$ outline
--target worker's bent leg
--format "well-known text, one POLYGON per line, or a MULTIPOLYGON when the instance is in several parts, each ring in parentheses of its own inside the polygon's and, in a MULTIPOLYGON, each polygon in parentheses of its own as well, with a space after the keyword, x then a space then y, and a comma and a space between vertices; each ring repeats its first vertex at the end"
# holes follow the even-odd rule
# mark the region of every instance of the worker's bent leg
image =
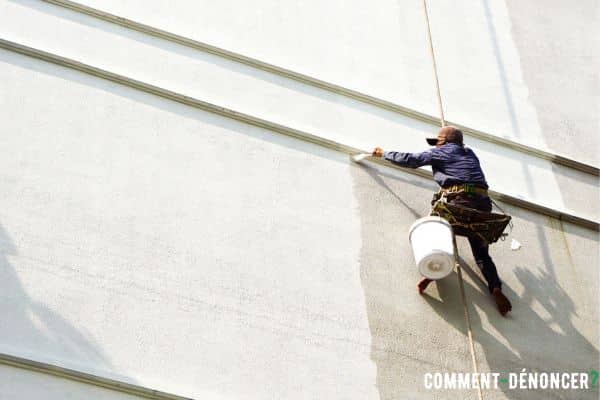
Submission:
POLYGON ((494 288, 501 288, 501 282, 497 272, 497 269, 492 259, 489 254, 489 246, 480 240, 475 238, 468 238, 473 254, 475 261, 482 272, 487 282, 490 293, 492 293, 494 288))
POLYGON ((493 296, 499 311, 504 317, 508 312, 512 310, 512 306, 510 302, 502 292, 501 289, 501 282, 498 275, 496 267, 489 254, 489 246, 485 243, 477 239, 469 238, 469 242, 471 246, 475 260, 482 272, 488 284, 488 288, 493 296))

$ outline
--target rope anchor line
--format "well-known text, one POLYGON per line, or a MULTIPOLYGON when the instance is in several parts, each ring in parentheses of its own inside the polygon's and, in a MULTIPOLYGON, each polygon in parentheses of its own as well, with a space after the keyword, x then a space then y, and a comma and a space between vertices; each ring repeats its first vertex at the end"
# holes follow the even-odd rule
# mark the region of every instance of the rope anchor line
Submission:
MULTIPOLYGON (((459 260, 458 250, 455 236, 453 238, 455 265, 459 283, 460 293, 463 306, 466 327, 471 357, 473 371, 478 382, 479 381, 478 366, 472 331, 471 320, 464 287, 464 283, 462 275, 462 271, 459 260)), ((428 43, 432 62, 435 84, 440 116, 440 121, 441 127, 446 126, 442 99, 436 62, 432 37, 429 17, 428 13, 427 0, 423 0, 424 13, 428 36, 428 43)), ((483 396, 479 383, 477 386, 478 399, 483 400, 483 396)))

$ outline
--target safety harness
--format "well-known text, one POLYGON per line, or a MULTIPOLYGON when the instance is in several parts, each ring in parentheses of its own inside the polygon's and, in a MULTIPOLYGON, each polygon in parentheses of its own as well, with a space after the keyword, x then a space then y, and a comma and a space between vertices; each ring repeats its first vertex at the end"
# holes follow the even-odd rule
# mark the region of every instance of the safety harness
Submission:
POLYGON ((464 193, 471 194, 483 194, 487 195, 487 189, 482 188, 469 184, 463 185, 456 185, 449 188, 444 188, 434 195, 430 215, 438 216, 447 220, 451 225, 456 235, 471 237, 476 237, 488 244, 494 243, 499 239, 503 240, 509 234, 503 232, 508 225, 512 229, 511 216, 505 214, 503 210, 492 200, 493 204, 503 213, 501 214, 490 212, 486 212, 454 204, 448 202, 448 195, 464 193))

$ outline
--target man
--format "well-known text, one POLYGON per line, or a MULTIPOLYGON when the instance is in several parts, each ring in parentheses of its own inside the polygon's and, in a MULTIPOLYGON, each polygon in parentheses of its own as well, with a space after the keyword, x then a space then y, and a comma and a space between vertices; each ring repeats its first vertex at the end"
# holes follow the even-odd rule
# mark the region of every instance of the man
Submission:
MULTIPOLYGON (((463 145, 463 133, 455 127, 448 126, 442 128, 436 138, 427 138, 427 142, 436 148, 420 153, 406 153, 390 151, 385 151, 377 146, 371 155, 380 157, 402 167, 416 168, 426 165, 432 166, 434 180, 439 184, 449 203, 488 212, 492 210, 491 201, 487 194, 488 185, 477 157, 473 151, 463 145)), ((475 261, 485 277, 490 292, 494 298, 500 313, 504 316, 512 309, 511 304, 502 292, 500 281, 495 264, 489 254, 489 247, 487 243, 476 237, 468 237, 475 261)), ((421 295, 432 280, 424 278, 416 285, 421 295)))

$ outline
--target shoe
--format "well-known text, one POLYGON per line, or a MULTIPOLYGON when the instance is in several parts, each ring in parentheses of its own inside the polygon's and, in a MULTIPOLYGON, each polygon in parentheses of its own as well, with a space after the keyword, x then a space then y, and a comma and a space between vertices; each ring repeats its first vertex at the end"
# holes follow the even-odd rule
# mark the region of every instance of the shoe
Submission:
POLYGON ((510 302, 502 292, 500 288, 498 287, 499 288, 494 288, 492 294, 495 300, 498 309, 501 315, 504 316, 510 311, 512 310, 512 306, 510 302))
POLYGON ((423 293, 427 287, 433 280, 427 278, 423 278, 417 285, 417 287, 419 294, 423 294, 423 293))

